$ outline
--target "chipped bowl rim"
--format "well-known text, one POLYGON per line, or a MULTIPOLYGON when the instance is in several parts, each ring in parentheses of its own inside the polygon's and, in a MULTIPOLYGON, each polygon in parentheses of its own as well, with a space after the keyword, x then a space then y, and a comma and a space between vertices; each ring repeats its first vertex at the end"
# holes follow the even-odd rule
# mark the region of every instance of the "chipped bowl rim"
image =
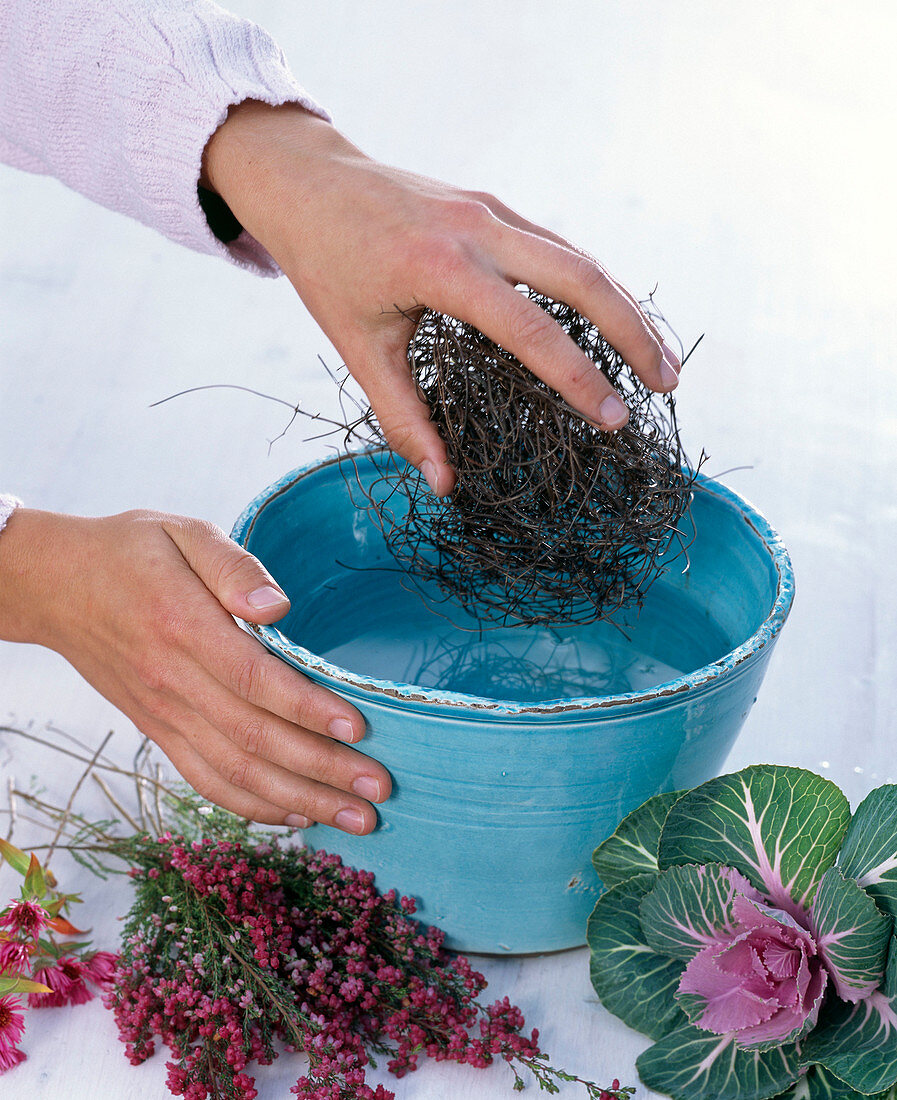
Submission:
MULTIPOLYGON (((545 715, 634 707, 666 701, 673 702, 686 693, 710 687, 774 642, 787 618, 794 599, 794 576, 790 556, 780 536, 758 509, 732 490, 698 472, 694 487, 734 506, 765 548, 776 572, 776 596, 769 614, 747 639, 724 656, 689 673, 641 691, 609 695, 572 697, 533 703, 489 698, 371 677, 342 668, 293 641, 273 625, 243 624, 270 650, 327 686, 377 698, 385 704, 403 703, 458 708, 494 716, 545 715)), ((375 446, 365 450, 312 461, 287 473, 259 493, 239 515, 230 536, 244 549, 264 508, 306 478, 343 461, 353 461, 361 456, 387 452, 388 448, 375 446)))

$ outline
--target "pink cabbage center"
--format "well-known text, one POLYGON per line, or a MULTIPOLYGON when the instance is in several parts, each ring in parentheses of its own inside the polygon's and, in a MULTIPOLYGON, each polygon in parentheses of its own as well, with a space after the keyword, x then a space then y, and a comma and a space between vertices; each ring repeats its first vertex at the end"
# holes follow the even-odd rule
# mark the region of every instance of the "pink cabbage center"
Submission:
POLYGON ((679 985, 679 994, 695 994, 704 1004, 697 1014, 693 1007, 689 1014, 697 1026, 719 1034, 736 1033, 736 1042, 743 1047, 793 1038, 815 1024, 828 976, 813 936, 798 925, 788 913, 738 895, 732 900, 732 935, 723 942, 704 947, 686 966, 679 985))

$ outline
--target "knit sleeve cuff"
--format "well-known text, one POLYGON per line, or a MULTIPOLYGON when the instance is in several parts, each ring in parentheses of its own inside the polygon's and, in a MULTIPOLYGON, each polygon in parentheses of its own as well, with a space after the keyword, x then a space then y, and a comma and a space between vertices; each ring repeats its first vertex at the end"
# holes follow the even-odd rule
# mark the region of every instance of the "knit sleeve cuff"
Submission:
POLYGON ((0 533, 5 527, 7 522, 15 509, 22 504, 21 500, 14 496, 7 494, 0 493, 0 533))
MULTIPOLYGON (((265 248, 233 220, 232 232, 220 232, 221 219, 209 218, 198 190, 202 156, 208 140, 225 120, 230 107, 250 98, 275 106, 294 102, 329 122, 331 116, 305 92, 292 75, 280 48, 263 28, 203 1, 184 8, 165 8, 141 27, 144 35, 158 34, 168 48, 164 64, 157 61, 131 74, 128 82, 138 93, 123 104, 130 117, 124 125, 126 162, 134 179, 135 217, 158 228, 169 238, 195 250, 217 254, 261 274, 279 275, 280 269, 265 248)), ((159 58, 159 43, 150 42, 152 57, 159 58)))
POLYGON ((329 115, 296 82, 279 47, 260 26, 225 11, 210 0, 54 0, 53 4, 21 3, 0 15, 0 159, 29 171, 49 174, 101 205, 139 220, 191 249, 219 255, 265 275, 280 272, 269 253, 239 226, 215 235, 199 202, 198 187, 204 148, 232 106, 250 98, 275 106, 294 102, 329 122, 329 115))

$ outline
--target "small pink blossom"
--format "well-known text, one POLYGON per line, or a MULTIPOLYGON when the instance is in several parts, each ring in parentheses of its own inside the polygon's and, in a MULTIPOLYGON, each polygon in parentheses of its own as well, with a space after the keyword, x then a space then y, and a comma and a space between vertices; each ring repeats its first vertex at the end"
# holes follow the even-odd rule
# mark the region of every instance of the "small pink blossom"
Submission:
POLYGON ((16 1047, 21 1040, 24 1031, 24 1017, 19 1010, 20 1004, 15 998, 9 996, 0 998, 0 1073, 7 1071, 25 1060, 26 1055, 16 1047))
POLYGON ((114 979, 118 958, 114 953, 103 951, 97 951, 79 960, 82 966, 84 979, 94 985, 104 987, 114 979))
POLYGON ((49 924, 49 918, 46 912, 37 902, 30 900, 24 900, 12 904, 6 908, 0 916, 0 926, 10 928, 14 934, 19 935, 23 933, 29 936, 37 936, 49 924))
POLYGON ((27 965, 30 955, 30 949, 28 944, 16 939, 0 940, 0 975, 10 971, 21 972, 27 965))
POLYGON ((94 995, 86 985, 84 968, 80 960, 72 956, 59 958, 55 965, 41 967, 35 970, 33 976, 35 980, 49 987, 53 992, 45 993, 29 994, 28 1002, 31 1007, 61 1007, 68 1004, 82 1004, 92 999, 94 995))
POLYGON ((688 962, 677 991, 695 1026, 720 1034, 735 1033, 736 1044, 744 1048, 796 1038, 815 1024, 829 977, 815 941, 788 913, 738 895, 732 900, 732 932, 721 942, 704 948, 688 962))

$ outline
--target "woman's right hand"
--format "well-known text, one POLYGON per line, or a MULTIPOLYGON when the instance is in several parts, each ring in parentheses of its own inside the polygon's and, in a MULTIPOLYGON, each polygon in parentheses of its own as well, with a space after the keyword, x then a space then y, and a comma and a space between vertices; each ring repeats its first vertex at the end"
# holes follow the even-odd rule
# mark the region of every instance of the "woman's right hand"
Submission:
POLYGON ((378 819, 371 803, 385 800, 392 790, 389 774, 379 763, 347 746, 363 738, 365 721, 351 705, 282 662, 234 622, 232 615, 260 624, 274 623, 289 611, 289 601, 260 563, 209 522, 155 512, 136 511, 99 519, 66 516, 19 507, 0 537, 0 639, 42 644, 58 652, 158 745, 198 794, 255 822, 302 827, 315 820, 359 835, 371 831, 378 819))
POLYGON ((423 473, 435 494, 449 495, 456 478, 443 442, 409 370, 407 354, 419 312, 425 305, 469 323, 512 354, 589 420, 611 432, 627 422, 628 408, 605 375, 550 316, 515 287, 523 283, 571 306, 592 320, 648 388, 665 394, 677 387, 680 362, 635 300, 597 261, 557 235, 519 215, 492 195, 467 191, 379 163, 364 154, 329 124, 292 103, 274 107, 248 100, 234 107, 206 146, 203 184, 218 193, 247 231, 265 246, 281 267, 369 399, 388 444, 423 473))

